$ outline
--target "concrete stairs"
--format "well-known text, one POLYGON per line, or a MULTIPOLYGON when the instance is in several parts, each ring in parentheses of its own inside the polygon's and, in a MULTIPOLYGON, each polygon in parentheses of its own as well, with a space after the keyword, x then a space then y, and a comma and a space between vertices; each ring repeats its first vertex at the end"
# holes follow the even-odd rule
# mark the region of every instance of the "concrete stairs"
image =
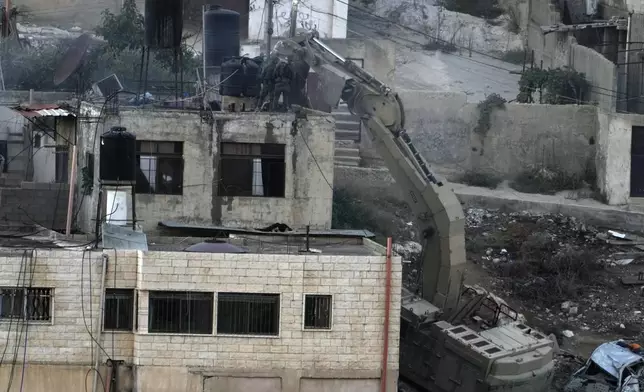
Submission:
POLYGON ((358 117, 350 113, 346 103, 340 103, 338 107, 332 111, 336 123, 335 138, 335 155, 334 162, 336 166, 351 166, 355 167, 360 166, 359 142, 360 138, 360 121, 358 117))

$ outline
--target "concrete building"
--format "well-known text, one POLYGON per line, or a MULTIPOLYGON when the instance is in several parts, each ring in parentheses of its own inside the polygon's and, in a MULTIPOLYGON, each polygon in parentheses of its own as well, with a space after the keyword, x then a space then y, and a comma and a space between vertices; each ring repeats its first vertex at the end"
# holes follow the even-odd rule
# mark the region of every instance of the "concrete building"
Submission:
POLYGON ((389 338, 386 392, 395 392, 397 388, 402 268, 399 256, 392 259, 391 299, 385 298, 387 259, 381 246, 361 237, 337 236, 310 240, 310 246, 322 253, 302 253, 303 238, 237 236, 228 242, 248 248, 247 254, 178 252, 198 240, 191 238, 164 238, 150 239, 158 245, 148 252, 126 251, 83 251, 82 246, 57 248, 60 244, 31 241, 24 250, 1 248, 0 295, 3 306, 0 327, 6 357, 0 367, 0 383, 35 392, 52 392, 91 389, 95 359, 97 354, 103 381, 107 383, 105 360, 120 361, 116 391, 246 392, 259 390, 271 392, 380 391, 384 339, 389 338), (390 326, 385 327, 385 306, 390 306, 390 326), (105 297, 101 303, 103 285, 105 297))
MULTIPOLYGON (((99 188, 98 183, 100 152, 98 137, 115 125, 124 126, 137 137, 138 183, 136 193, 136 220, 145 231, 154 230, 160 221, 171 221, 220 225, 234 227, 260 228, 276 223, 285 223, 295 230, 309 225, 313 229, 329 229, 331 224, 334 142, 334 122, 332 116, 322 113, 296 119, 295 114, 279 113, 234 113, 214 112, 205 117, 199 111, 177 110, 163 110, 122 108, 118 117, 110 116, 98 123, 96 119, 84 123, 79 140, 79 170, 92 167, 94 187, 84 202, 79 218, 79 223, 85 232, 93 232, 99 188), (171 178, 162 188, 163 176, 171 178)), ((128 210, 126 220, 133 219, 129 190, 121 189, 128 210)), ((110 202, 110 197, 103 196, 103 202, 110 202)))

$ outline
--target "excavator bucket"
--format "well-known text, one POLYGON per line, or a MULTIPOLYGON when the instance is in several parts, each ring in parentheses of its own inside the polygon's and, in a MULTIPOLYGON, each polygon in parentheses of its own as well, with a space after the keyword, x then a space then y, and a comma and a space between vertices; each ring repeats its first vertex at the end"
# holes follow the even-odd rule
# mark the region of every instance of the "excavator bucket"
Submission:
POLYGON ((313 86, 307 86, 308 90, 315 91, 315 101, 322 103, 331 107, 336 107, 340 99, 341 94, 347 80, 352 78, 337 67, 327 63, 310 51, 310 49, 303 42, 303 37, 296 37, 292 39, 285 39, 280 41, 275 45, 273 50, 281 57, 295 56, 298 52, 310 59, 316 56, 320 65, 311 68, 309 73, 315 73, 316 77, 311 79, 315 80, 317 85, 313 86))

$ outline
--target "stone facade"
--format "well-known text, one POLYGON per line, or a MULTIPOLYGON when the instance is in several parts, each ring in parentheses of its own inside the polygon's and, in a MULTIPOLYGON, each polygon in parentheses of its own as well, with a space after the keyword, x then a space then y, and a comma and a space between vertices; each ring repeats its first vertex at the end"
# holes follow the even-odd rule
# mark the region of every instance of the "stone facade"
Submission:
MULTIPOLYGON (((146 231, 155 230, 159 221, 168 220, 196 223, 257 228, 280 222, 285 223, 295 229, 309 225, 314 229, 329 229, 331 224, 334 142, 334 121, 330 115, 310 115, 304 119, 296 119, 294 114, 280 113, 215 113, 213 120, 203 119, 198 112, 175 110, 122 110, 119 117, 111 117, 97 127, 95 123, 83 124, 80 143, 79 168, 87 166, 86 153, 94 152, 94 184, 98 182, 100 154, 99 143, 93 139, 116 125, 124 126, 141 141, 181 142, 183 146, 183 178, 181 195, 161 194, 138 194, 136 201, 137 220, 146 231), (284 197, 231 196, 220 195, 220 145, 230 143, 280 144, 284 146, 284 197)), ((92 232, 99 187, 95 184, 93 194, 84 202, 80 220, 82 229, 92 232)), ((131 203, 128 195, 128 218, 131 218, 131 203)))
MULTIPOLYGON (((213 377, 242 379, 251 391, 267 379, 279 379, 279 392, 322 391, 330 385, 341 387, 363 385, 356 391, 379 391, 385 297, 386 257, 382 256, 342 256, 243 254, 211 254, 166 252, 104 251, 34 250, 32 256, 17 252, 1 254, 0 287, 16 287, 20 270, 33 271, 32 287, 53 288, 53 322, 29 323, 28 333, 26 390, 33 392, 79 390, 92 358, 92 340, 87 330, 95 328, 99 308, 102 262, 107 256, 106 287, 131 288, 138 292, 138 329, 132 332, 104 332, 100 338, 103 349, 100 362, 105 363, 106 354, 132 368, 135 391, 187 391, 202 392, 204 383, 213 377), (220 292, 269 293, 281 294, 279 336, 270 337, 169 334, 148 333, 148 297, 151 290, 191 291, 220 292), (303 330, 303 295, 316 293, 333 295, 333 321, 330 331, 303 330), (48 380, 41 378, 53 373, 58 375, 48 380), (312 384, 318 386, 312 389, 299 387, 312 384)), ((394 257, 393 264, 388 368, 389 372, 388 392, 395 392, 398 367, 400 296, 402 274, 400 257, 394 257)), ((23 359, 24 344, 15 338, 17 327, 16 323, 11 331, 7 322, 0 324, 0 337, 13 357, 16 340, 22 343, 16 358, 19 367, 23 359)), ((7 383, 11 358, 0 370, 0 382, 7 383)), ((23 278, 32 279, 29 271, 23 278)))

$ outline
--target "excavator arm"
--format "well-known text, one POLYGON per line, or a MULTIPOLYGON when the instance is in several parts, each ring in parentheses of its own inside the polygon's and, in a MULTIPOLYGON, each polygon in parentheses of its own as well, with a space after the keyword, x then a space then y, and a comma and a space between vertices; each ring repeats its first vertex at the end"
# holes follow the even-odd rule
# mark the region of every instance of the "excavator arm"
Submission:
POLYGON ((464 214, 460 203, 453 191, 430 171, 429 166, 414 146, 405 128, 405 118, 403 105, 399 96, 387 86, 351 61, 343 58, 320 40, 317 33, 312 32, 279 42, 276 47, 278 53, 298 56, 309 64, 311 70, 319 74, 324 83, 327 101, 333 104, 337 103, 339 95, 347 104, 351 112, 360 117, 371 137, 376 148, 397 184, 401 189, 414 215, 415 221, 422 235, 423 248, 422 271, 422 297, 439 308, 446 314, 451 314, 457 307, 460 294, 465 263, 464 214))

